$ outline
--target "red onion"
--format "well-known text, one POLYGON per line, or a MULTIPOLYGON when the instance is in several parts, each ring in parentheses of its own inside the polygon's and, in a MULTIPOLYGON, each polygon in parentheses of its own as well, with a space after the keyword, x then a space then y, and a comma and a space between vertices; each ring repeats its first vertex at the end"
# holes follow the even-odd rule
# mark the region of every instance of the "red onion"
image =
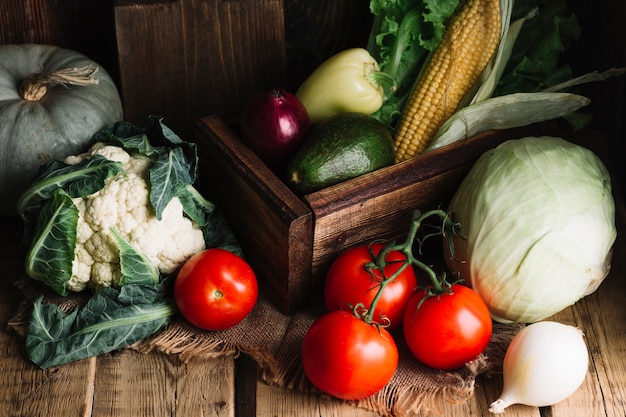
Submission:
POLYGON ((249 99, 244 108, 241 117, 240 131, 243 142, 253 150, 271 169, 276 170, 282 169, 298 148, 310 130, 310 123, 307 111, 303 104, 292 94, 284 89, 274 88, 256 94, 249 99))

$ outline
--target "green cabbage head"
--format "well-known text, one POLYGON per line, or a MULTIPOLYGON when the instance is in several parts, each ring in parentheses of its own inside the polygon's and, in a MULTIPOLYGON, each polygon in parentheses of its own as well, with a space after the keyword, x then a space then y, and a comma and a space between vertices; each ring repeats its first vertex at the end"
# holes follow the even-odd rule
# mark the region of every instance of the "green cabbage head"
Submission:
POLYGON ((454 240, 454 257, 450 256, 449 246, 445 245, 447 267, 457 273, 483 298, 496 321, 530 323, 539 321, 560 311, 596 290, 609 271, 613 243, 616 239, 615 210, 609 173, 599 158, 590 150, 557 137, 528 137, 508 141, 482 155, 469 172, 451 200, 449 211, 461 225, 460 237, 454 240))

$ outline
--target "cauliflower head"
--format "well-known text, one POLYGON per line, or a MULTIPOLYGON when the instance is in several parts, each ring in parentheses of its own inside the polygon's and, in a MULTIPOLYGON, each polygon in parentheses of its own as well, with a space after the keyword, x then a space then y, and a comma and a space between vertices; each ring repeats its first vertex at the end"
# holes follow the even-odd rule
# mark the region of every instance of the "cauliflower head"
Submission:
POLYGON ((162 213, 162 219, 158 219, 150 203, 149 196, 149 169, 153 161, 145 155, 131 155, 120 147, 97 142, 86 153, 66 158, 65 163, 76 164, 95 155, 101 155, 110 160, 122 163, 126 174, 113 177, 107 181, 104 187, 94 194, 72 199, 79 212, 77 231, 77 239, 71 277, 66 284, 68 290, 81 291, 89 287, 98 288, 118 285, 121 277, 119 249, 110 231, 113 229, 153 263, 163 273, 172 273, 192 255, 205 249, 205 242, 203 232, 197 224, 184 215, 183 206, 177 197, 173 198, 162 213))

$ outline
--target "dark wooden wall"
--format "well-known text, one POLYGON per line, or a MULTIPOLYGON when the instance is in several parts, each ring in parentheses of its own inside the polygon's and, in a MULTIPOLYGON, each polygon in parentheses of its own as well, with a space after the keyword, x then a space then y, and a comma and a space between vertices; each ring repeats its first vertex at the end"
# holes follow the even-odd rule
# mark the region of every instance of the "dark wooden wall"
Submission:
POLYGON ((84 53, 104 66, 114 75, 117 71, 117 62, 115 50, 115 34, 113 22, 113 6, 114 0, 1 0, 0 5, 0 44, 17 43, 37 43, 57 45, 84 53))
POLYGON ((229 121, 234 121, 247 97, 257 90, 278 85, 295 90, 301 81, 322 61, 345 47, 365 45, 370 16, 368 3, 361 0, 226 0, 1 0, 0 5, 0 43, 40 43, 57 45, 83 53, 102 65, 117 81, 124 102, 127 121, 142 124, 148 114, 161 114, 170 126, 185 136, 192 133, 194 120, 207 114, 217 114, 229 121))

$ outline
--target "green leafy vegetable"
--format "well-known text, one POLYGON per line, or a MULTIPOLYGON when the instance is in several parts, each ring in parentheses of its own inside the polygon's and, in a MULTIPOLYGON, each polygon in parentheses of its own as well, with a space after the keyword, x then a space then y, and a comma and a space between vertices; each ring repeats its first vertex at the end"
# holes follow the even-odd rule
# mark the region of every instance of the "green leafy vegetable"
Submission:
POLYGON ((158 283, 160 278, 160 270, 148 259, 125 239, 120 234, 114 227, 109 229, 116 242, 120 251, 120 267, 122 276, 118 285, 122 286, 133 284, 153 285, 158 283))
POLYGON ((194 183, 195 179, 193 170, 194 164, 190 164, 185 154, 181 148, 175 148, 161 155, 150 169, 150 181, 151 185, 150 200, 156 212, 158 219, 161 219, 163 211, 172 198, 180 194, 180 190, 194 183))
MULTIPOLYGON (((530 0, 522 2, 502 2, 504 24, 504 32, 508 32, 508 24, 512 24, 510 33, 499 49, 497 61, 483 80, 485 84, 473 103, 494 96, 541 91, 548 87, 564 82, 572 78, 571 68, 563 61, 563 56, 579 38, 581 29, 576 16, 572 12, 565 0, 530 0)), ((396 79, 398 89, 386 95, 382 108, 373 115, 389 128, 393 130, 415 81, 429 54, 438 46, 448 21, 460 3, 458 0, 370 0, 370 9, 374 17, 367 48, 371 55, 377 59, 380 69, 396 79)))
POLYGON ((563 53, 572 47, 579 37, 581 30, 577 17, 572 13, 565 0, 530 0, 515 2, 512 16, 513 20, 521 18, 527 15, 535 8, 539 11, 533 18, 527 20, 521 29, 506 68, 494 95, 503 95, 516 92, 534 92, 572 78, 572 71, 568 64, 562 62, 563 53))
POLYGON ((193 185, 198 175, 198 161, 196 144, 184 141, 162 122, 162 118, 155 116, 150 116, 151 124, 146 127, 139 127, 124 121, 119 122, 97 133, 93 139, 97 142, 103 142, 118 146, 131 153, 138 153, 155 159, 150 171, 150 180, 151 186, 150 199, 158 219, 161 219, 163 211, 172 198, 185 194, 188 187, 193 185))
POLYGON ((613 245, 616 238, 615 209, 609 172, 601 159, 588 149, 558 137, 541 136, 510 140, 484 153, 473 166, 456 191, 447 209, 462 226, 458 236, 454 237, 454 256, 443 256, 450 271, 457 273, 483 298, 496 321, 530 323, 547 318, 596 290, 609 272, 613 245))
MULTIPOLYGON (((94 141, 107 143, 121 147, 130 152, 136 152, 150 157, 157 156, 165 152, 161 147, 153 145, 148 138, 148 128, 141 128, 124 121, 120 121, 96 133, 94 137, 94 141)), ((152 119, 153 123, 156 121, 152 119)))
MULTIPOLYGON (((150 116, 151 125, 144 128, 136 126, 127 122, 119 122, 100 132, 96 135, 95 140, 119 146, 131 153, 136 153, 155 158, 155 162, 150 169, 150 179, 151 187, 150 200, 158 218, 161 219, 163 211, 172 198, 178 197, 183 205, 185 214, 202 227, 209 226, 208 219, 215 209, 213 204, 205 199, 194 187, 198 174, 198 163, 197 148, 195 144, 184 141, 162 122, 162 118, 155 116, 150 116)), ((242 251, 238 248, 234 248, 238 254, 242 251)))
POLYGON ((196 144, 184 142, 162 123, 160 118, 152 117, 150 126, 141 128, 125 122, 119 122, 97 133, 93 141, 123 148, 130 156, 129 163, 113 162, 103 155, 111 155, 112 159, 129 157, 118 149, 96 148, 91 152, 73 157, 75 165, 57 161, 47 165, 37 180, 21 199, 21 212, 30 226, 26 236, 30 246, 26 259, 26 271, 28 275, 43 282, 62 295, 92 287, 97 289, 86 303, 67 314, 54 305, 46 305, 40 297, 34 304, 26 341, 28 356, 41 367, 45 368, 112 351, 148 337, 168 323, 176 312, 174 304, 164 295, 165 283, 176 267, 167 257, 156 259, 149 258, 142 251, 141 245, 153 246, 152 238, 165 236, 162 242, 169 243, 177 256, 206 247, 221 247, 242 256, 242 250, 227 222, 215 205, 204 198, 194 186, 199 171, 196 144), (156 221, 154 214, 159 218, 175 196, 182 203, 182 210, 174 204, 174 216, 163 222, 156 221), (176 246, 176 233, 193 234, 193 238, 183 246, 176 246), (91 225, 98 225, 100 212, 111 216, 103 229, 94 230, 91 225), (153 227, 155 224, 169 226, 173 229, 153 227), (89 197, 90 207, 85 202, 84 197, 89 197), (133 199, 135 189, 140 197, 133 199), (129 230, 137 231, 136 235, 129 234, 129 230))
POLYGON ((108 160, 99 154, 92 158, 73 165, 68 165, 61 161, 52 161, 43 167, 41 173, 31 186, 23 193, 18 202, 18 212, 26 222, 37 214, 42 202, 50 198, 58 189, 62 189, 72 198, 89 195, 103 188, 106 180, 120 174, 125 174, 121 163, 108 160))
POLYGON ((76 243, 76 228, 79 214, 69 195, 59 188, 42 206, 42 213, 35 227, 35 238, 26 257, 25 270, 30 277, 45 283, 61 295, 66 295, 65 283, 70 279, 74 257, 74 250, 76 243))
POLYGON ((42 295, 35 301, 26 339, 26 347, 29 358, 36 364, 43 369, 110 352, 127 346, 151 335, 170 322, 177 310, 173 302, 163 297, 165 284, 148 286, 132 285, 122 287, 119 291, 110 287, 103 289, 89 299, 84 306, 78 307, 68 314, 53 304, 44 304, 42 295))
POLYGON ((382 108, 373 115, 384 124, 390 128, 394 125, 418 75, 420 70, 428 55, 439 43, 445 29, 445 24, 459 4, 459 0, 371 0, 370 9, 374 17, 367 48, 371 55, 378 60, 380 70, 392 76, 397 81, 397 88, 386 96, 382 108))
POLYGON ((178 197, 184 208, 185 213, 199 225, 204 228, 209 228, 209 232, 204 233, 207 247, 219 247, 229 251, 243 258, 244 256, 242 249, 237 239, 228 222, 219 209, 211 202, 207 200, 199 193, 195 187, 189 185, 179 190, 178 197))
POLYGON ((205 199, 197 189, 191 185, 188 185, 178 190, 177 195, 183 206, 185 213, 200 226, 203 227, 210 224, 209 218, 211 213, 213 213, 215 209, 215 205, 211 202, 205 199))
POLYGON ((150 123, 145 127, 140 127, 125 121, 120 121, 109 126, 94 134, 94 141, 99 142, 104 142, 120 146, 129 151, 134 150, 145 155, 159 154, 163 153, 162 147, 169 147, 181 145, 185 142, 163 123, 163 117, 152 115, 149 117, 150 123))

